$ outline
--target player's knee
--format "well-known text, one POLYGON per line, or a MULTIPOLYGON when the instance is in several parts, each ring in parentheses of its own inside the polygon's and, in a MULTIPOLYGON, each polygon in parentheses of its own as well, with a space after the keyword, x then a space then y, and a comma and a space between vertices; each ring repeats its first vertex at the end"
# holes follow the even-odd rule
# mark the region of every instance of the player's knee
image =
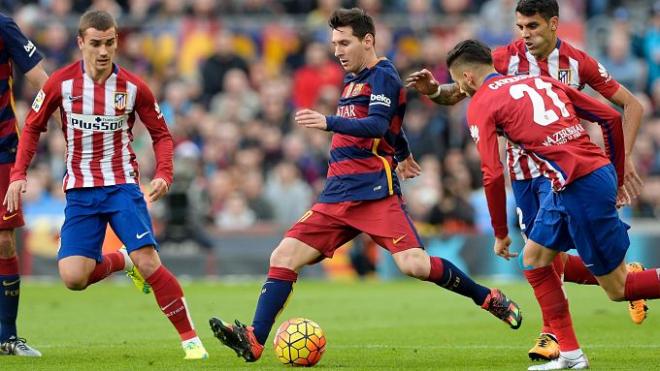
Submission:
POLYGON ((84 290, 87 286, 88 278, 80 275, 74 274, 67 272, 60 272, 60 276, 62 280, 66 287, 70 290, 77 291, 84 290))
POLYGON ((416 254, 406 254, 399 257, 396 261, 398 267, 402 273, 408 276, 420 279, 426 279, 429 274, 429 266, 428 257, 416 254))
POLYGON ((150 276, 161 266, 161 262, 158 255, 156 251, 153 247, 145 247, 130 253, 130 257, 133 263, 136 267, 142 276, 146 278, 150 276))
POLYGON ((15 245, 13 239, 13 232, 8 230, 2 230, 0 233, 0 258, 10 258, 16 255, 15 249, 15 245))
POLYGON ((292 249, 287 248, 287 246, 280 244, 277 248, 272 251, 270 258, 270 266, 287 268, 294 270, 298 268, 294 266, 294 255, 292 249))
POLYGON ((617 285, 614 287, 603 287, 609 299, 616 302, 625 301, 625 287, 622 285, 617 285))

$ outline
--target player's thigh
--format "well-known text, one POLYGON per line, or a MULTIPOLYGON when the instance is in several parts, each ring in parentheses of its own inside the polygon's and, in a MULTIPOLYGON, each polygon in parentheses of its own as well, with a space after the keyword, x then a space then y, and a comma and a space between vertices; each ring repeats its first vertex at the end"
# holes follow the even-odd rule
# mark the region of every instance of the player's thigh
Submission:
POLYGON ((94 196, 88 191, 69 190, 66 195, 67 204, 65 208, 65 219, 60 232, 60 246, 58 252, 58 260, 72 256, 80 256, 96 260, 101 262, 102 245, 105 235, 108 219, 106 214, 95 211, 94 196))
MULTIPOLYGON (((341 220, 325 212, 320 212, 317 210, 309 210, 286 232, 283 240, 276 250, 283 248, 279 251, 290 254, 290 251, 307 250, 310 255, 314 255, 312 251, 308 251, 305 246, 310 247, 316 250, 321 254, 317 258, 321 256, 329 258, 333 256, 335 250, 355 238, 361 232, 351 227, 341 220)), ((332 211, 335 207, 339 211, 339 206, 335 205, 326 205, 325 211, 332 211)), ((309 255, 305 253, 301 256, 305 257, 309 255)))
POLYGON ((423 243, 416 229, 412 220, 406 210, 406 205, 402 197, 395 195, 383 199, 364 202, 360 205, 350 212, 350 222, 353 227, 369 235, 377 244, 386 249, 393 254, 410 249, 419 248, 423 248, 423 243))
POLYGON ((585 264, 595 276, 604 276, 616 269, 623 261, 630 243, 627 232, 630 227, 620 219, 616 205, 617 186, 615 173, 612 166, 608 165, 597 170, 588 175, 577 180, 560 193, 561 200, 570 215, 568 227, 580 256, 585 264))
POLYGON ((534 179, 527 180, 515 180, 511 183, 514 196, 516 203, 516 210, 518 218, 518 221, 521 232, 525 238, 529 237, 529 234, 533 228, 535 218, 539 208, 539 198, 535 189, 534 179))
MULTIPOLYGON (((11 230, 25 225, 22 211, 22 207, 8 214, 5 204, 0 203, 0 230, 11 230)), ((13 164, 11 163, 7 163, 3 164, 0 164, 0 201, 4 200, 10 181, 10 171, 13 164)), ((1 245, 0 250, 2 250, 1 245)))
POLYGON ((151 220, 143 194, 140 189, 136 184, 124 184, 119 186, 117 191, 112 193, 105 201, 104 207, 113 211, 110 215, 110 224, 114 232, 126 247, 129 254, 143 247, 158 247, 154 234, 151 220))

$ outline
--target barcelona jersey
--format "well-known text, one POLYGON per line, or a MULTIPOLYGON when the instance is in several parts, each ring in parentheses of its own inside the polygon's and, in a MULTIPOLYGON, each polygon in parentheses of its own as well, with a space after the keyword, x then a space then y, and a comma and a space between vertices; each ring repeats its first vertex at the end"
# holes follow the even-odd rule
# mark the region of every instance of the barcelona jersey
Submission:
POLYGON ((12 91, 12 74, 14 64, 23 73, 28 72, 40 62, 42 58, 33 43, 26 38, 12 19, 4 14, 0 13, 0 163, 14 163, 18 141, 18 135, 12 91))
POLYGON ((337 203, 347 201, 361 201, 381 199, 396 194, 401 194, 399 183, 395 171, 397 163, 410 155, 408 143, 402 128, 406 105, 405 91, 397 71, 389 60, 381 59, 376 64, 356 74, 350 74, 346 76, 336 115, 326 117, 328 130, 334 132, 331 143, 329 166, 325 187, 319 197, 320 203, 337 203))

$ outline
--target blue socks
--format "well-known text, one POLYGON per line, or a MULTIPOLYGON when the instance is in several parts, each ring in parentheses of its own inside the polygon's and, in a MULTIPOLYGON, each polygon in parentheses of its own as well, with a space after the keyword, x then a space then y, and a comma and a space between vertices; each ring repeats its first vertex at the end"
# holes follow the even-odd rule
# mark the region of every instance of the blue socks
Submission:
POLYGON ((254 335, 262 346, 266 341, 277 316, 284 307, 293 288, 293 285, 297 279, 298 274, 290 269, 277 267, 270 267, 267 280, 263 285, 255 313, 252 325, 254 329, 254 335))
POLYGON ((18 308, 20 287, 20 276, 16 274, 17 275, 0 275, 0 285, 2 285, 0 295, 0 342, 3 342, 7 340, 12 336, 17 336, 16 321, 18 308))
POLYGON ((481 306, 484 302, 490 293, 490 289, 480 285, 475 282, 466 274, 450 262, 444 259, 436 257, 430 257, 431 265, 431 271, 427 280, 436 284, 444 288, 470 298, 473 300, 475 304, 481 306))

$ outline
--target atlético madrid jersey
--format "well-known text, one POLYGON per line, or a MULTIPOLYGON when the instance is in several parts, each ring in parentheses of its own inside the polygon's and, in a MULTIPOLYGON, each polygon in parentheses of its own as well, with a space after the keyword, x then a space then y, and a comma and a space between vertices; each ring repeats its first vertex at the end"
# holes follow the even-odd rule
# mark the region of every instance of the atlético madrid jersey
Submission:
POLYGON ((410 155, 408 143, 402 128, 406 105, 406 97, 404 88, 396 69, 389 60, 381 59, 373 66, 366 68, 359 73, 347 75, 342 93, 335 116, 327 116, 328 130, 334 132, 331 143, 329 167, 325 186, 319 198, 319 202, 330 203, 379 199, 395 194, 400 194, 400 188, 395 171, 397 160, 402 160, 410 155))
MULTIPOLYGON (((612 78, 603 66, 586 53, 558 39, 556 47, 545 60, 537 60, 526 48, 524 40, 520 39, 506 46, 495 49, 492 54, 495 67, 500 74, 512 76, 524 75, 539 76, 546 76, 557 80, 576 89, 581 90, 587 85, 608 99, 617 92, 620 86, 618 82, 612 78)), ((541 172, 538 164, 522 150, 509 142, 507 146, 507 163, 511 180, 524 180, 541 176, 541 172)))
POLYGON ((63 180, 63 189, 106 186, 128 183, 138 183, 139 176, 136 156, 130 144, 133 139, 132 130, 137 114, 152 137, 156 161, 155 178, 162 178, 171 184, 173 147, 172 139, 152 92, 142 80, 119 66, 113 64, 113 71, 105 81, 96 83, 85 73, 83 61, 78 61, 53 73, 35 99, 27 116, 14 167, 11 174, 11 180, 25 179, 28 166, 36 150, 40 133, 46 130, 49 118, 56 109, 60 109, 62 129, 66 142, 66 174, 63 180))
POLYGON ((578 91, 547 77, 539 77, 523 75, 506 77, 498 74, 489 75, 471 99, 467 114, 470 133, 481 156, 484 185, 494 230, 498 237, 506 236, 506 201, 503 168, 499 156, 497 136, 501 134, 524 151, 539 167, 539 172, 550 179, 554 190, 560 191, 572 182, 610 163, 614 164, 617 171, 619 185, 623 183, 624 145, 621 115, 614 109, 578 91), (606 154, 592 142, 581 123, 580 118, 596 122, 601 126, 605 143, 606 154))
POLYGON ((32 42, 26 38, 12 19, 0 12, 0 163, 9 163, 14 162, 18 143, 18 137, 17 126, 13 104, 12 87, 12 74, 13 66, 17 66, 22 73, 27 73, 41 61, 42 57, 32 42))

